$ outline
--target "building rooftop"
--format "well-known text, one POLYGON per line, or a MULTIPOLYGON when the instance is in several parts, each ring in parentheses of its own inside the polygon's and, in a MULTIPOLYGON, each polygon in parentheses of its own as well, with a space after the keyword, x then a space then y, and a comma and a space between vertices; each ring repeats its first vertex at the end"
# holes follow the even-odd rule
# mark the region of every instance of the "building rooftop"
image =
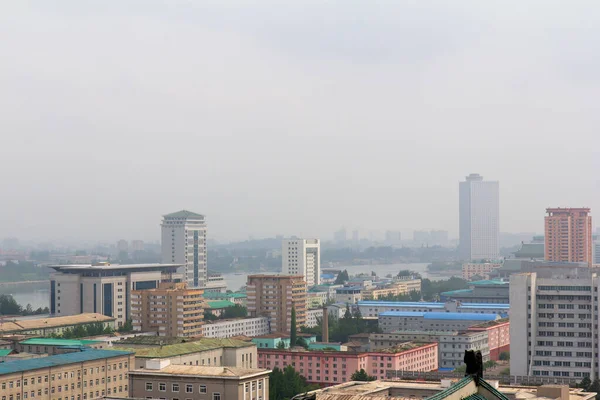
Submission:
POLYGON ((181 218, 188 219, 186 218, 193 219, 204 219, 205 217, 206 216, 186 210, 182 210, 180 211, 175 212, 168 214, 162 216, 165 218, 181 218))
POLYGON ((157 345, 168 345, 184 343, 200 340, 200 338, 197 339, 184 337, 170 337, 148 336, 144 336, 140 335, 140 336, 129 337, 121 340, 115 343, 115 345, 146 345, 150 346, 157 345))
POLYGON ((9 374, 33 370, 70 364, 122 356, 133 354, 129 351, 104 350, 90 349, 78 352, 62 354, 39 358, 15 361, 7 363, 0 364, 0 375, 9 374))
POLYGON ((120 343, 115 343, 113 347, 133 352, 135 353, 136 358, 167 358, 187 354, 213 350, 221 348, 232 348, 255 347, 255 344, 250 342, 232 339, 210 338, 203 338, 198 341, 154 347, 140 348, 128 348, 120 343))
POLYGON ((42 318, 25 320, 11 321, 4 321, 0 326, 0 333, 7 333, 26 330, 46 329, 67 326, 93 323, 100 322, 110 322, 115 320, 115 318, 96 313, 84 313, 82 314, 69 316, 59 317, 42 318))
POLYGON ((487 328, 507 323, 510 323, 509 318, 500 318, 502 319, 492 320, 475 325, 472 326, 468 329, 477 328, 487 328))
POLYGON ((424 319, 447 320, 469 320, 486 321, 495 320, 499 318, 497 314, 468 313, 437 312, 419 312, 397 311, 387 311, 379 314, 380 316, 389 317, 423 317, 424 319))
POLYGON ((245 293, 227 293, 209 292, 205 292, 203 296, 206 299, 216 299, 237 298, 247 298, 247 294, 245 293))
POLYGON ((508 281, 494 280, 479 280, 477 281, 473 281, 468 283, 469 285, 478 286, 489 285, 493 285, 508 286, 509 282, 508 281))
POLYGON ((218 309, 231 307, 235 306, 235 304, 229 301, 225 300, 215 300, 213 301, 206 301, 207 305, 207 308, 214 309, 218 309))
POLYGON ((253 339, 275 339, 279 338, 284 339, 289 339, 290 337, 290 335, 285 333, 269 333, 271 334, 266 334, 253 337, 253 339))
POLYGON ((541 242, 542 243, 523 243, 518 251, 513 253, 516 258, 544 258, 545 243, 541 242))
POLYGON ((6 356, 10 354, 15 350, 11 349, 0 349, 0 357, 6 356))
POLYGON ((260 369, 232 367, 219 367, 180 365, 169 365, 160 369, 139 369, 128 372, 129 374, 140 375, 151 375, 155 376, 168 375, 175 375, 192 376, 198 378, 208 377, 209 378, 239 378, 251 376, 259 374, 266 374, 272 372, 267 369, 260 369))
MULTIPOLYGON (((357 302, 359 306, 381 306, 379 307, 388 306, 393 307, 436 308, 445 309, 446 304, 442 302, 402 302, 392 301, 365 300, 357 302)), ((481 303, 463 303, 458 305, 458 308, 479 308, 502 309, 509 309, 509 304, 481 303)))
POLYGON ((136 264, 123 264, 99 263, 97 264, 76 264, 54 265, 49 265, 47 266, 54 269, 58 272, 79 272, 102 271, 115 271, 119 270, 124 271, 138 271, 159 270, 177 268, 182 266, 182 264, 160 264, 156 263, 136 264))
POLYGON ((66 339, 40 338, 32 338, 24 341, 20 342, 20 344, 25 345, 48 346, 86 346, 103 343, 102 341, 90 340, 66 339))

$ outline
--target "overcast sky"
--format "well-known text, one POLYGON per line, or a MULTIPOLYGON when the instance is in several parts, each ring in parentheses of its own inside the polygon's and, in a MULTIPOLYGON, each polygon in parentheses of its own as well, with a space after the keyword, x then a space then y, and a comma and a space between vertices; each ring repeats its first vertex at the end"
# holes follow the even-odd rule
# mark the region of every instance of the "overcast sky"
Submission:
POLYGON ((473 171, 500 182, 502 232, 542 231, 545 206, 589 206, 600 219, 600 4, 596 1, 352 1, 175 1, 177 0, 1 1, 0 5, 0 174, 1 180, 0 237, 15 236, 25 239, 159 239, 160 215, 184 208, 207 215, 210 236, 219 240, 269 236, 276 234, 328 237, 339 227, 388 230, 446 229, 455 237, 458 229, 458 182, 473 171))

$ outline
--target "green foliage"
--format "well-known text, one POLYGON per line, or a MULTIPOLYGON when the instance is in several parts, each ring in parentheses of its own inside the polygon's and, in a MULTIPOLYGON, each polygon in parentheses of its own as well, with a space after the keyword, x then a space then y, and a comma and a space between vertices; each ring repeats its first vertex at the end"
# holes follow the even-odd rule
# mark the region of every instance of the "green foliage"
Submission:
POLYGON ((296 315, 296 311, 294 306, 292 306, 291 315, 290 337, 290 347, 292 347, 296 345, 297 341, 297 336, 296 315))
POLYGON ((220 318, 213 314, 208 310, 204 310, 204 320, 207 321, 212 321, 217 320, 220 318))
POLYGON ((125 324, 118 328, 118 332, 123 332, 121 333, 128 332, 132 332, 133 330, 132 320, 130 319, 128 319, 125 323, 125 324))
POLYGON ((421 278, 421 276, 419 273, 409 270, 405 269, 407 270, 401 270, 397 275, 398 278, 404 277, 408 277, 412 276, 416 278, 421 278))
MULTIPOLYGON (((332 342, 339 342, 343 343, 348 342, 348 337, 351 335, 361 333, 381 333, 380 329, 376 326, 370 326, 362 317, 359 310, 351 311, 348 304, 344 317, 339 319, 335 318, 331 313, 329 316, 329 340, 332 342)), ((301 332, 308 333, 316 335, 318 341, 322 341, 322 319, 317 317, 317 326, 311 328, 301 327, 301 332)))
POLYGON ((497 363, 495 361, 491 360, 484 362, 483 365, 484 370, 497 366, 497 363))
POLYGON ((421 284, 421 292, 422 296, 425 301, 434 301, 439 299, 439 294, 443 292, 464 289, 468 288, 468 283, 466 280, 456 277, 452 277, 446 280, 432 281, 429 279, 422 279, 421 284))
POLYGON ((510 352, 501 352, 499 356, 499 360, 505 361, 510 360, 510 352))
POLYGON ((511 375, 510 374, 510 368, 508 367, 501 370, 499 374, 505 376, 511 375))
POLYGON ((589 377, 584 377, 580 382, 578 385, 578 387, 583 389, 587 392, 592 383, 589 377))
POLYGON ((304 338, 300 337, 298 337, 296 341, 296 346, 300 346, 306 349, 309 347, 307 342, 304 338))
POLYGON ((467 372, 466 371, 466 365, 462 365, 454 369, 454 372, 461 373, 467 372))
POLYGON ((41 307, 35 310, 34 310, 30 304, 27 304, 25 308, 18 304, 14 298, 10 295, 2 294, 0 296, 0 315, 22 315, 26 316, 30 315, 49 314, 49 310, 48 307, 42 308, 41 307))
POLYGON ((368 375, 366 371, 365 370, 361 368, 360 371, 356 371, 352 374, 351 379, 353 381, 373 381, 377 379, 373 376, 368 375))
POLYGON ((318 385, 309 385, 304 377, 299 374, 290 364, 284 369, 274 368, 271 374, 269 384, 269 400, 289 400, 295 395, 308 392, 319 388, 318 385))
POLYGON ((407 294, 395 295, 389 294, 385 296, 380 296, 377 300, 388 301, 412 301, 416 302, 421 300, 421 293, 414 290, 407 294))
POLYGON ((349 280, 349 276, 347 270, 343 270, 338 274, 334 283, 335 284, 344 284, 349 280))
POLYGON ((112 334, 113 330, 108 326, 105 327, 103 323, 99 322, 91 323, 92 324, 79 325, 73 328, 65 329, 61 335, 53 334, 49 336, 56 338, 73 339, 92 336, 105 335, 112 334))
POLYGON ((278 349, 286 349, 285 344, 283 340, 282 340, 280 341, 279 341, 276 347, 278 349))
POLYGON ((0 274, 0 282, 17 282, 22 281, 45 280, 49 280, 50 268, 36 266, 33 262, 25 261, 14 262, 8 261, 5 266, 2 267, 2 274, 0 274))
POLYGON ((239 304, 235 304, 234 306, 226 308, 225 309, 221 316, 221 319, 242 318, 247 317, 248 313, 247 308, 239 304))

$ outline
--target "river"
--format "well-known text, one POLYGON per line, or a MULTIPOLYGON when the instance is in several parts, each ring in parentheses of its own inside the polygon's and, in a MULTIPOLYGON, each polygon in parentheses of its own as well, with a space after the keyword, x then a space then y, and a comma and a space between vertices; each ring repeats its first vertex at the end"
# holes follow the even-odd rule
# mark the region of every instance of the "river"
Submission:
MULTIPOLYGON (((361 273, 369 273, 374 270, 379 276, 384 276, 388 274, 396 275, 400 270, 411 270, 420 273, 423 278, 427 278, 434 280, 447 279, 450 275, 436 274, 428 273, 427 268, 428 263, 411 263, 409 264, 393 264, 371 265, 356 265, 335 267, 330 269, 342 270, 346 269, 350 275, 355 275, 361 273)), ((11 286, 0 286, 0 294, 10 294, 14 297, 16 301, 24 307, 29 303, 35 309, 49 306, 49 283, 38 283, 34 284, 26 284, 11 286)), ((227 273, 222 274, 228 285, 229 290, 236 291, 247 284, 247 273, 227 273)))

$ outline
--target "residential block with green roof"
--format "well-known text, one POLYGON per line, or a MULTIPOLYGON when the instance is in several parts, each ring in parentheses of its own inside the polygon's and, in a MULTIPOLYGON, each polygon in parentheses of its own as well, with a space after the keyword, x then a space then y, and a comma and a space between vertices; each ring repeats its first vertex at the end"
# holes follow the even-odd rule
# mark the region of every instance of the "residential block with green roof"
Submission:
POLYGON ((38 338, 33 338, 18 342, 16 349, 20 352, 25 352, 37 354, 60 354, 73 351, 79 348, 88 348, 101 349, 107 347, 106 343, 102 341, 77 339, 38 338))

